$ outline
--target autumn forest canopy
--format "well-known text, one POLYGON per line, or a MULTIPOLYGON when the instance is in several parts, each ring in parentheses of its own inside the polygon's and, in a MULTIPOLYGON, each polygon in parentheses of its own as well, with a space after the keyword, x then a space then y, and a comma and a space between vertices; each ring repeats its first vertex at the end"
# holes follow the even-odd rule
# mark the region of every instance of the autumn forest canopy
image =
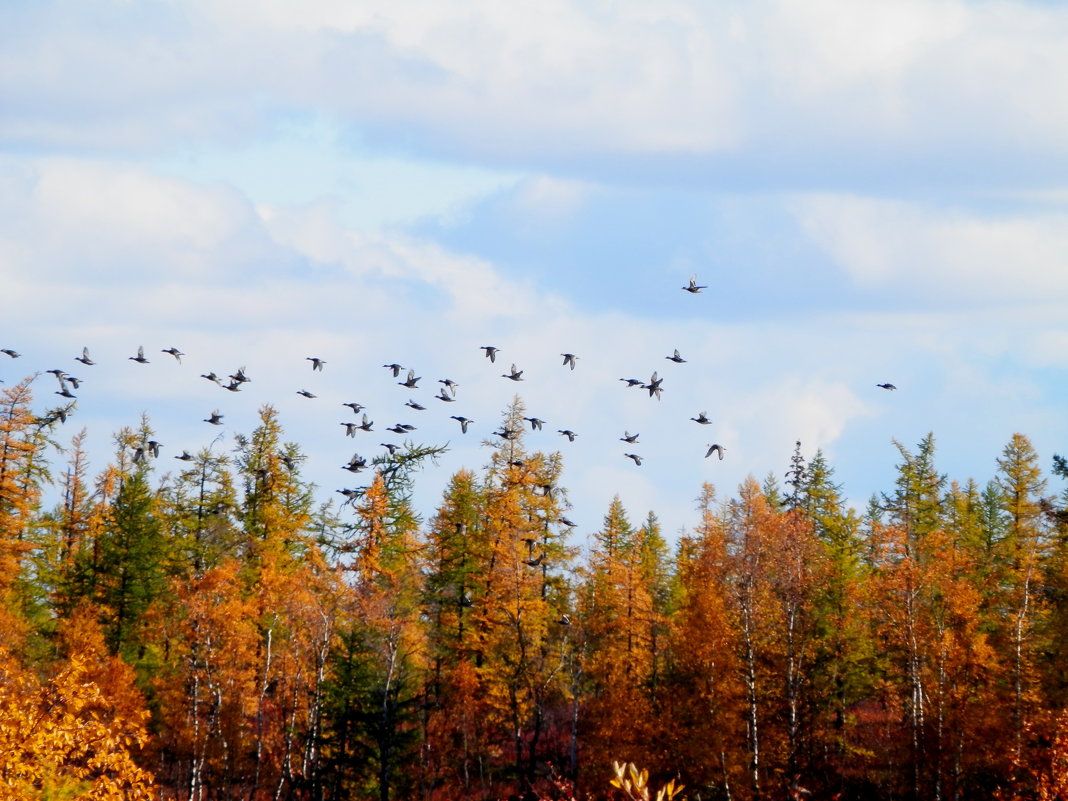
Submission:
MULTIPOLYGON (((893 485, 877 488, 863 511, 848 507, 833 467, 820 451, 806 460, 799 442, 791 462, 732 489, 694 482, 693 527, 669 543, 654 512, 637 512, 617 495, 596 532, 571 528, 561 454, 527 451, 522 434, 486 444, 486 466, 453 474, 434 514, 422 520, 412 505, 413 487, 441 448, 411 444, 374 459, 367 489, 327 499, 301 477, 301 448, 287 439, 273 407, 263 406, 256 429, 165 466, 151 454, 152 422, 146 417, 115 433, 111 463, 91 466, 77 434, 37 407, 29 378, 0 392, 0 796, 21 799, 396 799, 611 798, 614 760, 644 767, 654 787, 675 779, 689 799, 1054 799, 1068 794, 1068 463, 1054 456, 1047 476, 1027 436, 1018 433, 995 455, 996 477, 985 485, 939 473, 935 435, 898 447, 893 485)), ((519 399, 502 412, 504 430, 522 431, 523 405, 519 399)))

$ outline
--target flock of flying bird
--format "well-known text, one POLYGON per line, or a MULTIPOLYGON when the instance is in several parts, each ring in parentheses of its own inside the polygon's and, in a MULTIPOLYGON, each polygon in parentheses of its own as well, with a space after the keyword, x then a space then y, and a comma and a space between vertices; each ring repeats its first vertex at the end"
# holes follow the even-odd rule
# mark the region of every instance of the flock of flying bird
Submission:
MULTIPOLYGON (((38 421, 47 425, 58 420, 63 423, 74 409, 76 396, 72 390, 78 390, 82 380, 60 369, 49 369, 60 383, 56 394, 72 402, 50 411, 38 421)), ((360 417, 356 421, 340 422, 346 436, 356 438, 360 432, 372 432, 374 424, 361 403, 348 402, 341 404, 360 417)), ((213 372, 203 373, 201 377, 230 392, 241 392, 243 385, 252 380, 245 374, 245 366, 224 377, 213 372)), ((629 388, 646 389, 650 398, 662 398, 664 379, 654 370, 647 381, 635 378, 619 378, 629 388)), ((408 389, 417 389, 422 378, 414 370, 395 363, 382 365, 396 378, 405 377, 395 383, 408 389)), ((453 403, 457 398, 458 383, 447 377, 437 381, 441 386, 434 398, 440 402, 453 403)), ((153 439, 134 446, 133 459, 138 462, 148 455, 159 458, 161 444, 153 439)), ((358 473, 369 466, 368 460, 357 452, 342 468, 351 473, 358 473)), ((514 362, 501 377, 516 382, 523 381, 523 371, 514 362)), ((725 446, 714 442, 706 445, 704 459, 716 454, 721 461, 724 457, 725 446)), ((503 425, 491 434, 506 440, 515 439, 521 432, 503 425)), ((400 436, 414 430, 416 426, 406 423, 398 423, 385 429, 400 436)), ((463 435, 475 421, 457 413, 449 418, 458 423, 463 435)), ((501 350, 497 346, 486 345, 481 347, 485 357, 493 364, 501 350)), ((562 353, 562 366, 575 370, 579 357, 573 353, 562 353)), ((223 414, 217 408, 202 421, 217 426, 223 425, 223 414)), ((691 294, 697 294, 708 287, 697 284, 695 275, 682 289, 691 294)), ((531 426, 531 431, 541 431, 546 421, 534 416, 522 418, 531 426)), ((85 346, 75 360, 85 366, 96 365, 85 346)), ((309 355, 312 372, 323 372, 326 359, 309 355)), ((149 364, 143 346, 139 346, 135 355, 127 358, 140 364, 149 364)), ((365 488, 337 490, 350 502, 359 496, 365 488)), ((639 434, 625 431, 619 440, 631 446, 638 443, 639 434)), ((700 425, 710 425, 712 421, 704 410, 689 419, 700 425)), ((184 353, 175 347, 160 349, 181 364, 184 353)), ((573 443, 578 435, 573 429, 557 429, 559 434, 573 443)), ((635 452, 624 452, 623 457, 632 460, 636 466, 642 465, 643 457, 635 452)), ((687 363, 676 348, 666 359, 676 364, 687 363)), ((415 411, 424 411, 427 407, 413 400, 408 400, 405 406, 415 411)), ((191 462, 195 457, 186 449, 173 458, 191 462)), ((11 348, 0 348, 0 353, 17 359, 21 355, 11 348)), ((316 394, 301 388, 296 393, 308 399, 316 398, 316 394)), ((392 455, 399 446, 383 441, 382 446, 392 455)), ((876 384, 887 391, 897 389, 892 383, 876 384)), ((284 458, 290 470, 294 466, 291 459, 284 458)))

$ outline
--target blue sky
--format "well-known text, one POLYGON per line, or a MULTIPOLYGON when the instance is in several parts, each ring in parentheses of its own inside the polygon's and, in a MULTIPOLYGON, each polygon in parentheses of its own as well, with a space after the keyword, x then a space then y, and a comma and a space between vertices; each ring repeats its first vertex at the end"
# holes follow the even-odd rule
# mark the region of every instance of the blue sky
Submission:
MULTIPOLYGON (((746 476, 782 475, 798 438, 807 457, 822 448, 853 504, 892 487, 897 440, 909 447, 933 431, 941 470, 957 481, 991 479, 1000 450, 1017 430, 1031 437, 1047 470, 1053 453, 1068 451, 1065 399, 1068 334, 1068 9, 1057 4, 934 0, 766 2, 303 2, 92 0, 6 4, 0 12, 0 262, 4 302, 0 344, 25 354, 0 363, 5 382, 57 366, 85 379, 68 433, 86 427, 95 464, 104 467, 114 431, 147 413, 165 445, 157 470, 174 470, 173 454, 206 446, 219 431, 201 422, 215 407, 226 413, 226 436, 251 430, 259 405, 274 403, 290 436, 306 449, 305 474, 328 494, 354 482, 340 467, 356 451, 373 456, 394 422, 419 424, 414 440, 451 449, 417 480, 422 511, 429 514, 451 472, 486 464, 485 439, 516 391, 547 429, 527 436, 528 448, 561 451, 579 536, 596 529, 617 492, 635 521, 655 510, 670 536, 694 522, 693 500, 706 480, 726 499, 746 476), (350 399, 366 404, 377 430, 359 440, 342 436, 350 399), (241 394, 226 393, 198 377, 245 367, 253 380, 241 394), (624 388, 619 377, 648 378, 654 369, 665 378, 662 402, 624 388), (409 394, 380 365, 395 361, 417 370, 423 386, 409 394), (456 404, 432 397, 445 376, 460 382, 456 404), (680 289, 693 273, 710 288, 693 297, 680 289), (711 441, 728 447, 723 462, 702 458, 711 441), (99 365, 84 368, 72 360, 87 345, 99 365), (501 378, 513 361, 526 375, 523 384, 501 378), (491 343, 503 351, 493 366, 478 348, 491 343), (180 366, 160 350, 174 345, 188 354, 180 366), (581 356, 574 373, 560 364, 562 351, 581 356), (476 420, 462 437, 451 414, 476 420), (624 431, 641 432, 640 446, 618 442, 624 431), (328 360, 323 373, 311 373, 308 355, 328 360), (142 344, 151 364, 128 361, 142 344), (554 432, 562 427, 580 433, 573 444, 554 432), (714 422, 706 427, 689 420, 703 410, 714 422), (664 360, 677 347, 687 363, 664 360)), ((50 398, 53 378, 45 374, 37 393, 50 398)))

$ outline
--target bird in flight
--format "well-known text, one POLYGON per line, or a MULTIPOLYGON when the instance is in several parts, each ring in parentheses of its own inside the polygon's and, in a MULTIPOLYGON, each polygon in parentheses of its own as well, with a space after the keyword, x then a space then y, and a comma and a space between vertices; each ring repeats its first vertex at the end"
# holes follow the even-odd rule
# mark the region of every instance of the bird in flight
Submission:
POLYGON ((683 358, 682 358, 678 349, 674 349, 673 355, 665 357, 665 358, 674 362, 675 363, 684 363, 687 361, 683 358))
POLYGON ((576 362, 578 356, 570 353, 562 353, 563 361, 563 366, 569 366, 571 370, 575 370, 576 362))
POLYGON ((875 386, 882 388, 886 390, 896 390, 896 386, 891 383, 880 383, 875 386))
POLYGON ((481 349, 485 351, 485 356, 490 359, 491 362, 495 362, 496 355, 499 351, 499 348, 492 346, 482 346, 481 349))
POLYGON ((696 282, 696 275, 692 275, 687 286, 683 286, 682 289, 693 294, 699 293, 704 289, 708 286, 698 286, 696 282))
POLYGON ((179 364, 181 363, 181 356, 186 355, 175 347, 171 347, 166 349, 161 349, 161 352, 167 353, 171 355, 176 359, 179 364))
POLYGON ((564 430, 557 430, 561 435, 566 436, 569 440, 569 442, 573 442, 577 434, 571 430, 566 429, 564 430))
POLYGON ((341 425, 345 426, 346 430, 346 436, 355 437, 356 432, 359 428, 358 424, 351 422, 342 422, 341 425))
POLYGON ((357 427, 364 431, 369 432, 372 430, 373 422, 368 420, 368 418, 365 412, 362 416, 361 424, 357 427))
POLYGON ((410 400, 405 403, 405 405, 415 410, 425 410, 425 407, 418 403, 413 400, 410 400))
POLYGON ((502 374, 502 376, 510 379, 514 381, 519 381, 523 380, 522 377, 523 370, 517 370, 516 366, 514 363, 511 365, 510 374, 502 374))
POLYGON ((531 430, 542 430, 542 427, 545 421, 540 419, 536 417, 524 417, 523 419, 531 424, 531 430))
POLYGON ((626 383, 629 388, 637 386, 641 387, 645 386, 644 382, 640 380, 632 378, 620 378, 619 380, 626 383))
POLYGON ((713 451, 717 453, 719 460, 721 460, 724 458, 724 454, 725 448, 717 443, 709 445, 705 455, 705 459, 712 455, 713 451))
POLYGON ((474 421, 462 416, 452 415, 451 419, 457 420, 460 424, 462 433, 467 433, 468 426, 474 421))
POLYGON ((444 379, 439 379, 438 383, 444 384, 445 390, 446 388, 455 399, 458 383, 448 378, 444 379))
POLYGON ((353 456, 347 464, 342 466, 342 468, 354 473, 358 472, 366 467, 366 459, 358 454, 354 454, 353 456))
POLYGON ((244 366, 238 368, 235 373, 228 376, 232 382, 239 384, 249 382, 252 380, 246 376, 244 372, 244 366))
POLYGON ((83 348, 81 357, 75 357, 76 361, 78 361, 88 366, 94 365, 96 363, 90 358, 87 346, 83 348))
POLYGON ((218 410, 214 410, 211 414, 209 418, 205 418, 204 421, 210 423, 214 425, 222 425, 222 419, 224 415, 219 412, 218 410))
POLYGON ((404 368, 400 365, 396 363, 390 363, 382 366, 391 370, 394 377, 398 377, 400 373, 404 368))
POLYGON ((631 435, 628 431, 624 431, 624 436, 620 438, 620 440, 630 444, 637 443, 639 435, 638 433, 631 435))
POLYGON ((12 358, 19 358, 21 354, 16 351, 8 348, 4 348, 0 349, 0 353, 1 352, 5 354, 12 358))
POLYGON ((145 358, 143 350, 143 346, 138 346, 137 356, 128 357, 129 360, 133 360, 139 363, 144 364, 149 363, 149 359, 145 358))
POLYGON ((301 395, 307 398, 316 398, 316 395, 306 390, 302 389, 297 391, 297 394, 301 395))
POLYGON ((192 461, 195 457, 186 450, 183 450, 182 455, 177 455, 173 458, 185 461, 192 461))
POLYGON ((633 460, 638 467, 642 464, 642 460, 641 456, 631 453, 625 453, 624 456, 633 460))
POLYGON ((442 387, 439 392, 440 393, 434 396, 434 397, 444 402, 454 402, 456 398, 452 395, 450 395, 445 387, 442 387))
POLYGON ((661 397, 662 388, 661 386, 663 379, 658 377, 657 371, 654 371, 648 383, 643 386, 649 391, 649 397, 657 396, 658 401, 661 397))
POLYGON ((353 410, 354 414, 358 414, 366 407, 356 402, 348 402, 341 405, 349 407, 353 410))
POLYGON ((322 371, 323 366, 326 362, 322 359, 317 357, 306 357, 306 360, 310 360, 312 363, 312 367, 313 371, 322 371))
POLYGON ((221 386, 222 386, 220 378, 212 371, 206 374, 201 374, 201 377, 211 381, 221 386))
POLYGON ((695 417, 689 418, 692 420, 700 424, 706 425, 711 423, 712 421, 706 416, 706 412, 702 411, 695 417))
POLYGON ((407 388, 416 388, 417 383, 422 377, 416 377, 414 369, 409 369, 406 380, 401 382, 397 382, 398 384, 406 387, 407 388))

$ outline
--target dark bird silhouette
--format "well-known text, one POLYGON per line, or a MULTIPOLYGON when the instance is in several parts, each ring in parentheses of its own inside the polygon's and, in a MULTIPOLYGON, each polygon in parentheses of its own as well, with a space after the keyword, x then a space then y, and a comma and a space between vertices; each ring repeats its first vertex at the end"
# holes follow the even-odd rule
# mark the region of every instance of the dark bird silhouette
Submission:
POLYGON ((66 373, 61 380, 61 382, 64 380, 70 384, 76 390, 80 388, 80 384, 81 384, 83 380, 66 373))
POLYGON ((458 383, 448 378, 443 379, 439 379, 437 382, 443 384, 453 397, 455 398, 458 385, 458 383))
POLYGON ((725 447, 718 444, 709 445, 705 455, 705 459, 712 455, 713 451, 717 453, 720 460, 724 459, 724 455, 725 447))
POLYGON ((379 443, 382 447, 386 448, 390 455, 390 456, 394 456, 396 451, 399 447, 398 445, 391 443, 379 443))
POLYGON ((397 382, 398 384, 406 387, 407 388, 416 388, 417 383, 422 377, 416 377, 414 370, 409 369, 406 380, 402 382, 397 382))
POLYGON ((241 386, 243 382, 233 380, 228 384, 224 385, 223 389, 224 388, 232 392, 237 392, 241 391, 241 386))
POLYGON ((702 411, 695 417, 689 418, 692 420, 700 424, 706 425, 712 422, 706 415, 706 411, 702 411))
POLYGON ((249 382, 252 380, 247 377, 244 371, 245 370, 244 366, 238 368, 235 373, 228 376, 232 381, 239 384, 249 382))
POLYGON ((212 371, 206 374, 201 374, 201 377, 211 381, 221 386, 221 379, 212 371))
POLYGON ((499 431, 494 431, 493 434, 507 440, 512 440, 517 436, 519 432, 510 428, 504 427, 499 431))
POLYGON ((536 567, 542 565, 545 557, 545 553, 543 552, 535 558, 529 558, 523 560, 525 564, 532 567, 536 567))
POLYGON ((531 426, 531 430, 542 430, 542 426, 546 422, 536 417, 524 417, 523 419, 528 422, 529 422, 531 426))
POLYGON ((653 397, 655 395, 659 400, 661 396, 663 379, 659 378, 657 372, 654 371, 648 383, 643 386, 649 391, 649 397, 653 397))
POLYGON ((405 405, 415 410, 425 410, 425 407, 418 403, 412 400, 410 400, 405 403, 405 405))
POLYGON ((373 421, 369 421, 369 420, 365 412, 362 416, 361 424, 357 427, 364 431, 368 432, 372 431, 373 421))
POLYGON ((158 458, 161 445, 158 441, 153 440, 149 440, 146 444, 151 453, 154 458, 158 458))
POLYGON ((626 453, 624 456, 633 460, 639 467, 642 463, 642 457, 636 454, 630 453, 626 453))
POLYGON ((316 395, 306 390, 303 389, 298 391, 295 393, 303 396, 307 398, 317 398, 316 395))
POLYGON ((195 457, 186 450, 183 451, 181 455, 177 455, 172 458, 178 459, 184 461, 192 461, 195 457))
POLYGON ((353 456, 347 464, 342 466, 342 468, 354 473, 358 472, 365 468, 367 464, 366 459, 358 454, 354 454, 353 456))
POLYGON ((132 459, 134 463, 141 462, 144 458, 144 446, 136 446, 133 450, 133 454, 132 459))
POLYGON ((351 408, 354 414, 358 414, 366 407, 356 402, 348 402, 341 405, 351 408))
POLYGON ((558 521, 569 528, 573 528, 578 525, 565 516, 561 516, 558 521))
POLYGON ((383 365, 383 367, 391 370, 394 377, 399 377, 400 372, 405 368, 402 365, 394 363, 383 365))
POLYGON ((68 414, 72 412, 76 404, 71 403, 61 407, 51 410, 46 421, 53 422, 57 419, 63 424, 67 421, 68 414))
POLYGON ((366 492, 362 489, 340 489, 335 491, 343 495, 347 499, 342 503, 344 504, 352 503, 366 492))
POLYGON ((210 423, 214 425, 222 425, 222 419, 224 415, 219 412, 218 410, 214 410, 211 414, 209 418, 205 418, 204 421, 210 423))
POLYGON ((75 360, 80 362, 87 366, 91 366, 96 363, 90 358, 87 346, 83 348, 81 357, 75 357, 75 360))
POLYGON ((57 375, 61 389, 54 393, 69 399, 74 399, 75 397, 70 391, 66 381, 64 379, 63 375, 57 375))
POLYGON ((573 442, 577 434, 570 430, 558 430, 558 433, 568 438, 570 442, 573 442))
POLYGON ((161 352, 167 353, 173 356, 180 365, 181 362, 181 356, 186 355, 178 349, 174 347, 171 347, 166 349, 161 349, 161 352))
POLYGON ((682 289, 693 294, 699 293, 708 286, 698 286, 696 283, 696 274, 690 277, 688 285, 682 287, 682 289))
POLYGON ((522 377, 523 370, 516 370, 516 365, 513 363, 511 366, 509 374, 502 374, 502 376, 510 379, 514 381, 519 381, 523 380, 522 377))
POLYGON ((310 360, 312 363, 312 367, 313 371, 322 371, 323 366, 326 362, 322 359, 317 357, 306 357, 306 360, 310 360))
POLYGON ((0 353, 1 352, 5 354, 12 358, 19 358, 21 354, 16 351, 12 349, 4 348, 0 349, 0 353))
POLYGON ((495 362, 496 355, 499 351, 498 347, 490 346, 482 346, 481 349, 485 351, 485 356, 490 359, 491 362, 495 362))
POLYGON ((886 390, 896 390, 896 386, 891 383, 880 383, 875 386, 882 388, 886 390))
POLYGON ((355 437, 356 431, 360 429, 357 424, 352 422, 343 422, 339 424, 346 427, 346 435, 350 437, 355 437))
POLYGON ((146 364, 150 362, 144 355, 143 350, 143 346, 138 346, 137 356, 128 357, 129 360, 133 360, 142 364, 146 364))
POLYGON ((394 424, 396 425, 387 428, 386 430, 394 433, 401 434, 406 433, 406 430, 402 424, 394 424))
POLYGON ((564 626, 570 626, 572 622, 570 616, 566 614, 562 614, 558 620, 558 624, 564 626))
POLYGON ((675 363, 685 363, 686 361, 680 354, 678 349, 674 349, 673 355, 665 357, 665 358, 674 362, 675 363))
POLYGON ((470 423, 475 422, 463 416, 452 415, 450 419, 457 420, 460 424, 462 433, 467 433, 467 430, 470 423))
POLYGON ((563 366, 569 366, 571 370, 574 370, 576 365, 577 356, 573 354, 569 353, 562 353, 563 361, 563 366))
POLYGON ((440 400, 444 402, 454 402, 456 398, 449 394, 445 387, 442 387, 438 394, 433 397, 440 400))
POLYGON ((620 378, 619 380, 627 384, 628 388, 637 386, 641 387, 645 386, 644 382, 640 380, 632 378, 620 378))
POLYGON ((638 441, 639 434, 630 435, 628 431, 624 431, 624 436, 619 439, 622 441, 632 444, 638 441))

